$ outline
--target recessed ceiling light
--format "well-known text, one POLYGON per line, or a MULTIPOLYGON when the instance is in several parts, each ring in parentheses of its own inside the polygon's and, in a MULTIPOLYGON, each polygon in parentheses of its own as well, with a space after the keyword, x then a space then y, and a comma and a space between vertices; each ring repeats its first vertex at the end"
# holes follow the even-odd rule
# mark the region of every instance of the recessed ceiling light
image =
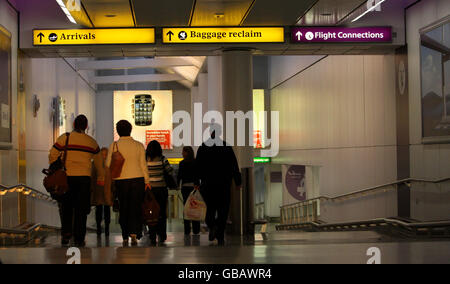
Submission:
POLYGON ((322 13, 319 15, 323 16, 327 16, 326 17, 334 15, 331 13, 322 13))
POLYGON ((106 15, 105 16, 105 17, 112 18, 118 16, 113 14, 108 14, 106 15))
POLYGON ((225 14, 224 16, 224 13, 215 13, 214 16, 217 20, 218 19, 224 18, 225 14))

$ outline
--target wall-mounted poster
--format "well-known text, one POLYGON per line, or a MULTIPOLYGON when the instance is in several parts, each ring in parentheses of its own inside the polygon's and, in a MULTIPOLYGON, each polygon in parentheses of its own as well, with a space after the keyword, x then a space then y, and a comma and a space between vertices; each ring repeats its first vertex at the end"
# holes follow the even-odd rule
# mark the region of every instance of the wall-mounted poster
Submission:
POLYGON ((1 113, 0 120, 1 118, 0 127, 0 144, 9 144, 12 142, 11 127, 11 34, 4 28, 0 25, 0 99, 1 113))
POLYGON ((172 91, 156 91, 114 91, 114 141, 120 139, 115 128, 115 124, 121 120, 127 120, 132 124, 133 128, 132 137, 146 146, 151 140, 157 140, 163 149, 172 149, 172 115, 173 111, 172 106, 172 91))
POLYGON ((302 165, 282 165, 283 190, 283 203, 284 205, 306 200, 306 167, 302 165))
POLYGON ((422 111, 422 129, 424 142, 446 142, 450 141, 450 19, 448 18, 439 24, 434 25, 421 31, 421 57, 422 111))

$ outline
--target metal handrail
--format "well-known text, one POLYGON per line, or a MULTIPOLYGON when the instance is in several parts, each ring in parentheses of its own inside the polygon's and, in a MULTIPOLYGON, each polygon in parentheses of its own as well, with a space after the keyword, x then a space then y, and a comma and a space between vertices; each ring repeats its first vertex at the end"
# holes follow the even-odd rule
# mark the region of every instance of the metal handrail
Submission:
MULTIPOLYGON (((417 222, 413 222, 409 223, 401 220, 389 218, 375 218, 375 219, 355 221, 346 222, 328 223, 319 223, 315 221, 312 221, 301 224, 304 225, 311 225, 317 228, 334 227, 344 227, 348 226, 349 227, 361 225, 374 224, 386 223, 391 224, 395 224, 406 228, 413 229, 417 228, 438 227, 444 227, 442 226, 450 227, 450 220, 435 221, 417 222)), ((294 226, 297 224, 286 224, 283 226, 294 226)))
POLYGON ((3 196, 9 193, 18 192, 16 193, 21 193, 27 196, 30 196, 34 198, 50 202, 56 204, 57 202, 49 195, 30 187, 23 184, 19 184, 14 186, 7 186, 0 184, 0 196, 3 196))
POLYGON ((439 179, 434 180, 430 180, 414 178, 410 178, 396 181, 396 182, 389 183, 368 188, 336 196, 332 197, 325 196, 321 196, 303 201, 298 202, 286 205, 280 206, 280 208, 285 208, 302 204, 319 200, 325 200, 332 201, 350 196, 357 195, 370 192, 375 191, 381 188, 407 183, 413 182, 417 182, 432 183, 436 184, 445 182, 450 181, 450 177, 439 179))

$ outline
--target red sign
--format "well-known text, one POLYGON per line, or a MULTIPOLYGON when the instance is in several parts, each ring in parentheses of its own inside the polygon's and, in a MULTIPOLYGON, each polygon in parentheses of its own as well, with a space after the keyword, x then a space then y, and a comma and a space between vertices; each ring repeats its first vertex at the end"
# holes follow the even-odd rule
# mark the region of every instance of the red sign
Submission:
POLYGON ((258 149, 262 149, 263 148, 262 141, 263 137, 262 136, 262 131, 260 130, 254 130, 254 147, 258 149))
POLYGON ((147 130, 146 133, 146 145, 148 145, 152 140, 156 140, 160 143, 163 150, 170 149, 172 149, 171 140, 171 131, 169 130, 147 130))

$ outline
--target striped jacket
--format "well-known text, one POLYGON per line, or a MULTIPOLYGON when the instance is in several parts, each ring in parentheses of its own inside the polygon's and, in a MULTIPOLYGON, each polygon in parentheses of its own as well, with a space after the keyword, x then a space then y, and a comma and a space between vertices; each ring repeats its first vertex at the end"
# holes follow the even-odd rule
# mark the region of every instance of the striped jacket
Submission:
MULTIPOLYGON (((92 159, 98 174, 98 180, 104 180, 103 157, 101 156, 99 147, 95 139, 84 133, 74 131, 70 133, 67 154, 66 167, 68 176, 91 176, 92 172, 92 159)), ((57 160, 63 153, 67 138, 65 133, 58 138, 56 142, 50 150, 49 159, 50 164, 57 160)))
POLYGON ((173 169, 170 164, 166 158, 163 159, 162 157, 158 157, 153 160, 148 160, 147 163, 148 171, 149 175, 149 179, 151 187, 165 187, 167 186, 164 178, 164 172, 165 170, 167 174, 173 175, 173 169))

